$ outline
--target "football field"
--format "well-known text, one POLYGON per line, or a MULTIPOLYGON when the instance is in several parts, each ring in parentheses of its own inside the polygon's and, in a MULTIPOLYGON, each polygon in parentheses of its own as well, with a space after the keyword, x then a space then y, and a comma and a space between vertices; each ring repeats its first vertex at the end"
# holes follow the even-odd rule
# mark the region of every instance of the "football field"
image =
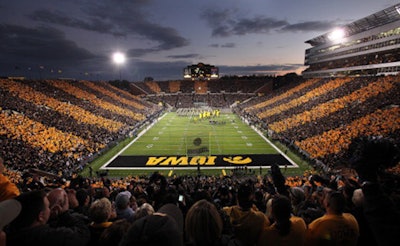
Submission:
POLYGON ((199 167, 209 169, 230 169, 238 167, 256 168, 267 167, 275 163, 281 166, 290 167, 298 166, 264 137, 240 119, 237 115, 230 113, 220 114, 202 118, 196 115, 188 116, 181 116, 174 112, 170 112, 165 114, 146 128, 124 148, 100 168, 104 170, 141 169, 195 169, 199 167))

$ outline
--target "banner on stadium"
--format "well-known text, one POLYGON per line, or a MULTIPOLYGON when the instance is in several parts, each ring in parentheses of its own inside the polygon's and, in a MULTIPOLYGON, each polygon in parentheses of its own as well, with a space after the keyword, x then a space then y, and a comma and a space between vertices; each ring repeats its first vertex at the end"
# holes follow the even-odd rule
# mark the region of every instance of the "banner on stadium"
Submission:
POLYGON ((290 162, 283 156, 279 154, 256 154, 254 155, 212 155, 182 156, 118 156, 102 168, 105 169, 116 169, 133 168, 148 169, 171 168, 196 168, 200 166, 202 168, 223 168, 248 167, 252 167, 269 166, 273 164, 277 164, 280 166, 297 166, 290 162))

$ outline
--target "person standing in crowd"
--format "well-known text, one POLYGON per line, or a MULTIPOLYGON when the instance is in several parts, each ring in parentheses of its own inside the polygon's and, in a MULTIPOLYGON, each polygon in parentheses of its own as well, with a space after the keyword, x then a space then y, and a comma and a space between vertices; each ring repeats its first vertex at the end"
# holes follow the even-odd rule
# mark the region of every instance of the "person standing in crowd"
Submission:
POLYGON ((137 210, 135 213, 134 219, 136 220, 146 216, 149 215, 153 214, 155 212, 154 209, 151 204, 147 203, 143 203, 137 210))
POLYGON ((289 189, 289 197, 292 205, 293 213, 293 214, 297 215, 301 209, 304 204, 305 200, 305 193, 303 188, 301 187, 292 187, 290 188, 289 189))
POLYGON ((214 204, 211 203, 204 199, 202 199, 193 204, 188 211, 185 220, 185 230, 187 238, 187 245, 198 246, 213 246, 222 245, 222 240, 223 222, 214 204))
POLYGON ((53 220, 57 220, 59 216, 60 214, 60 216, 65 213, 69 210, 69 201, 68 196, 65 190, 61 188, 55 188, 48 192, 48 193, 47 197, 49 201, 50 212, 50 216, 49 221, 53 220))
POLYGON ((69 245, 86 246, 90 236, 90 232, 86 224, 81 221, 78 221, 70 227, 65 226, 51 227, 47 223, 50 217, 50 211, 49 202, 46 192, 42 190, 23 192, 22 194, 15 198, 21 205, 21 212, 9 226, 9 233, 7 233, 7 246, 15 246, 30 245, 32 244, 44 246, 48 245, 67 246, 69 245))
POLYGON ((132 194, 128 191, 123 191, 119 193, 118 193, 115 199, 116 219, 125 219, 130 222, 132 223, 134 220, 135 211, 131 208, 130 204, 130 200, 132 196, 132 194))
POLYGON ((76 191, 76 197, 78 202, 78 206, 72 209, 76 212, 88 217, 89 215, 89 210, 91 202, 91 198, 87 190, 82 188, 81 188, 76 191))
POLYGON ((183 240, 184 228, 184 215, 180 207, 178 206, 179 202, 179 195, 176 189, 174 188, 170 187, 168 188, 167 188, 163 196, 159 201, 160 206, 162 206, 155 212, 167 214, 172 217, 176 222, 180 233, 181 233, 182 237, 182 242, 183 240))
POLYGON ((70 203, 69 202, 69 197, 66 190, 60 188, 56 188, 50 191, 49 191, 47 196, 49 201, 50 213, 50 217, 47 223, 52 227, 58 227, 63 226, 73 228, 77 224, 87 224, 88 220, 86 216, 75 212, 69 207, 70 203))
POLYGON ((244 245, 255 245, 259 239, 260 235, 264 228, 270 225, 270 222, 268 218, 263 212, 259 211, 253 203, 254 199, 254 187, 252 182, 248 181, 240 184, 238 189, 237 196, 237 205, 229 207, 224 207, 223 210, 229 216, 230 220, 233 230, 234 237, 244 245))
POLYGON ((291 201, 286 196, 280 195, 276 195, 272 198, 271 207, 271 211, 272 225, 264 229, 259 240, 257 244, 258 246, 269 245, 303 245, 305 241, 307 227, 305 222, 302 218, 292 215, 292 208, 291 201))
POLYGON ((181 233, 175 220, 170 216, 166 214, 156 212, 141 218, 135 221, 125 234, 120 243, 119 246, 129 246, 133 245, 138 246, 183 246, 183 242, 181 233))
POLYGON ((113 222, 111 221, 113 212, 112 209, 112 205, 109 199, 105 197, 94 201, 91 205, 89 212, 89 218, 91 221, 89 227, 91 235, 90 240, 88 246, 94 246, 98 245, 100 237, 104 230, 112 225, 113 222))
POLYGON ((98 246, 113 246, 118 245, 124 235, 128 230, 130 227, 132 223, 131 223, 125 219, 118 219, 120 220, 113 221, 113 222, 109 227, 105 228, 100 237, 98 246))
POLYGON ((374 241, 379 245, 400 245, 400 239, 399 235, 400 227, 400 212, 398 204, 395 203, 397 196, 390 196, 398 191, 390 190, 396 186, 392 177, 386 170, 398 165, 400 161, 400 146, 393 139, 385 138, 378 136, 372 136, 368 137, 359 137, 352 140, 349 149, 349 163, 356 171, 360 180, 363 199, 362 205, 363 209, 363 215, 369 230, 374 239, 369 242, 374 241))
POLYGON ((359 236, 359 226, 357 221, 353 215, 349 213, 344 213, 346 202, 344 196, 341 192, 334 191, 325 191, 325 195, 323 200, 323 204, 326 212, 323 216, 318 218, 311 222, 308 226, 306 237, 306 245, 357 245, 357 241, 359 236))

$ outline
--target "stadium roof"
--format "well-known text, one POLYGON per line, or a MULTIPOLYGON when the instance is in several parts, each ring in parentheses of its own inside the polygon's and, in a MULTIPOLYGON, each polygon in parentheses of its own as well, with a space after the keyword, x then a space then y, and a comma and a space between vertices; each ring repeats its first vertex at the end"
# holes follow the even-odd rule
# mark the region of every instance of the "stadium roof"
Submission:
MULTIPOLYGON (((368 16, 358 20, 346 25, 342 26, 346 31, 346 36, 350 36, 381 26, 400 20, 400 3, 392 6, 368 16)), ((323 44, 329 41, 328 35, 331 33, 328 33, 321 35, 305 42, 315 46, 323 44)))

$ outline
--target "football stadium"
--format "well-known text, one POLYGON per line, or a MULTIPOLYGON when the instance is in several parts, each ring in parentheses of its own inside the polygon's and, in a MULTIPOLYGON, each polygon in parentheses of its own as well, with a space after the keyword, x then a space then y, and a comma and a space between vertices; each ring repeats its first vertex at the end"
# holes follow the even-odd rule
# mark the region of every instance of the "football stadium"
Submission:
MULTIPOLYGON (((330 200, 341 214, 351 213, 355 221, 334 229, 325 241, 336 245, 358 245, 367 242, 372 245, 396 244, 400 207, 400 4, 392 6, 350 23, 337 27, 334 31, 322 34, 304 42, 310 47, 305 50, 304 64, 306 67, 302 74, 290 73, 280 76, 221 76, 221 68, 201 61, 182 67, 182 80, 160 80, 124 81, 77 80, 72 78, 31 79, 24 76, 4 76, 0 78, 0 203, 13 197, 21 203, 23 212, 26 201, 22 194, 46 189, 51 213, 56 205, 62 214, 62 206, 52 199, 52 190, 64 190, 70 211, 86 211, 88 221, 117 223, 110 213, 104 221, 94 220, 95 212, 87 212, 106 196, 119 216, 120 193, 126 192, 132 208, 138 216, 143 204, 151 204, 153 210, 177 218, 175 211, 161 209, 170 201, 178 207, 186 227, 181 226, 184 244, 175 241, 167 245, 203 245, 195 240, 220 240, 226 228, 222 229, 222 221, 207 221, 209 227, 200 228, 200 217, 195 222, 193 216, 211 216, 214 208, 229 211, 228 220, 233 228, 229 233, 237 242, 254 242, 249 245, 264 245, 263 242, 269 242, 270 231, 253 233, 260 217, 272 227, 280 215, 268 215, 267 201, 272 200, 272 213, 279 210, 273 206, 284 195, 289 200, 289 209, 293 216, 300 217, 304 225, 304 237, 289 239, 308 246, 314 239, 309 231, 314 228, 314 222, 332 210, 324 206, 323 199, 334 199, 332 193, 341 193, 342 199, 330 200), (241 213, 246 213, 253 207, 260 213, 251 220, 246 234, 236 222, 228 207, 239 206, 241 213), (84 193, 92 199, 86 210, 77 210, 82 208, 80 195, 84 193), (363 205, 357 204, 353 195, 360 191, 363 192, 363 205), (196 214, 192 209, 203 209, 204 214, 196 214), (207 206, 203 199, 212 205, 212 209, 198 206, 207 206)), ((10 237, 9 246, 21 240, 13 234, 23 225, 21 214, 5 230, 10 237)), ((164 232, 148 231, 145 237, 150 241, 154 232, 163 238, 164 232)), ((127 245, 137 239, 117 238, 127 245)), ((81 236, 81 243, 97 241, 81 236)), ((137 217, 128 223, 143 221, 137 217)), ((77 245, 99 245, 99 244, 77 244, 77 245)))

